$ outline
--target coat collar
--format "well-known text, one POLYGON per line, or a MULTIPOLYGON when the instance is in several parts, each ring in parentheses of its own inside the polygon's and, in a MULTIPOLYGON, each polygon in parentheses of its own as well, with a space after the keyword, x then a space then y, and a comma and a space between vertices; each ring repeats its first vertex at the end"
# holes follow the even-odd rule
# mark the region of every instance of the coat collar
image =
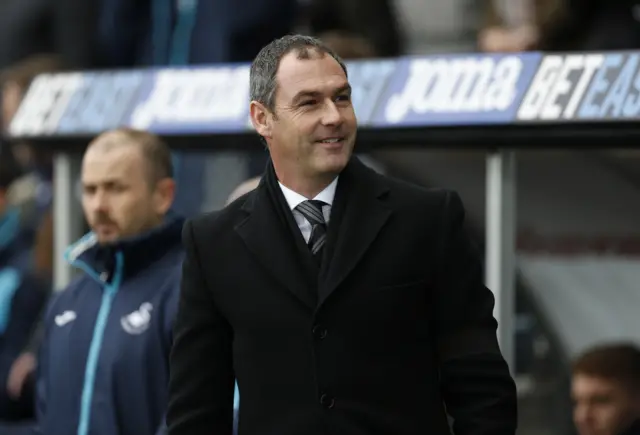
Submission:
POLYGON ((74 266, 79 268, 97 280, 105 281, 99 277, 113 275, 116 264, 116 255, 121 255, 123 268, 122 275, 123 280, 134 275, 147 267, 170 251, 181 246, 181 233, 184 221, 182 218, 172 217, 159 227, 138 236, 121 240, 109 245, 99 245, 94 233, 90 232, 68 248, 64 254, 67 262, 74 266))
MULTIPOLYGON (((305 273, 304 264, 296 243, 304 243, 300 235, 293 244, 286 223, 278 213, 282 212, 274 201, 267 185, 267 178, 270 174, 266 173, 257 189, 248 195, 242 207, 246 217, 235 229, 249 250, 273 277, 309 308, 316 310, 332 293, 336 291, 361 260, 387 221, 392 212, 387 200, 390 191, 386 179, 365 166, 354 156, 340 175, 328 230, 326 256, 319 278, 318 298, 310 297, 309 289, 316 291, 318 281, 310 282, 305 273)), ((266 171, 273 171, 271 164, 266 171)))

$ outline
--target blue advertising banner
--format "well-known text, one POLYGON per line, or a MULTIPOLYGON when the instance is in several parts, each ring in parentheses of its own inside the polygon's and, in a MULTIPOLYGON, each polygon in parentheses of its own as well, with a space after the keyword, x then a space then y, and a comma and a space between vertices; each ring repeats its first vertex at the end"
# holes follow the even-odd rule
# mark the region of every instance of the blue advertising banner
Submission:
POLYGON ((249 101, 249 65, 213 68, 178 69, 158 70, 149 75, 138 95, 138 101, 131 113, 122 122, 126 125, 163 134, 182 134, 199 133, 208 131, 220 133, 243 131, 248 128, 249 115, 248 111, 249 101))
POLYGON ((452 55, 398 60, 394 76, 384 96, 371 125, 378 127, 406 127, 448 125, 502 124, 511 122, 514 118, 520 102, 542 58, 540 53, 529 53, 520 55, 472 55, 468 56, 452 55))
MULTIPOLYGON (((485 55, 478 54, 408 57, 390 60, 368 60, 348 63, 354 105, 361 127, 386 128, 521 124, 533 123, 635 120, 640 118, 640 53, 636 52, 551 54, 533 53, 485 55)), ((240 133, 252 130, 248 113, 249 93, 249 64, 235 64, 212 67, 190 67, 109 72, 71 73, 39 76, 34 82, 10 127, 10 135, 22 137, 53 136, 58 135, 91 136, 115 127, 128 126, 166 135, 240 133)))
POLYGON ((640 53, 630 52, 629 53, 549 55, 545 56, 520 106, 517 116, 517 121, 590 121, 637 120, 640 115, 640 53))

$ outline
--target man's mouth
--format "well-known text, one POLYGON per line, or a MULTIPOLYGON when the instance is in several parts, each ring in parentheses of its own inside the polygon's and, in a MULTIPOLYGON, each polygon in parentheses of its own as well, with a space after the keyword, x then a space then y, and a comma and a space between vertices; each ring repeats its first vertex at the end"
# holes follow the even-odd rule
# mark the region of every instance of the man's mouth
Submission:
POLYGON ((319 140, 316 142, 327 144, 331 144, 340 142, 344 141, 344 137, 333 137, 331 138, 327 138, 319 140))
POLYGON ((115 228, 116 227, 114 223, 110 222, 100 222, 95 224, 95 228, 100 231, 110 230, 115 228))

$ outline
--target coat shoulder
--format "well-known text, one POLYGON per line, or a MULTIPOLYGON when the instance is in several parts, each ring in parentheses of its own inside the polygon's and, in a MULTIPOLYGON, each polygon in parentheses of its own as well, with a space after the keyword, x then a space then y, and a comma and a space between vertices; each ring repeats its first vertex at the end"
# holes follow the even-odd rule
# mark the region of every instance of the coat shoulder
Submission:
POLYGON ((396 205, 422 208, 426 207, 429 211, 441 210, 450 201, 452 197, 457 197, 458 195, 454 190, 443 188, 436 188, 420 186, 407 181, 389 177, 384 177, 385 181, 389 188, 390 193, 396 205))
POLYGON ((209 235, 233 229, 237 224, 243 220, 246 214, 243 210, 245 203, 253 198, 255 191, 251 191, 240 197, 222 209, 206 213, 189 220, 188 223, 194 236, 196 237, 204 235, 209 235))

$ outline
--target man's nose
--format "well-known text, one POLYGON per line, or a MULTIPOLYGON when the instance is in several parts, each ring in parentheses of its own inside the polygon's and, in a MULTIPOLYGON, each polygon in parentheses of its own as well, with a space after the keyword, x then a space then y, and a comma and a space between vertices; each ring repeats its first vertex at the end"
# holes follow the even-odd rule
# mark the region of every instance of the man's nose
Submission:
POLYGON ((574 419, 576 423, 577 424, 584 423, 589 420, 589 416, 590 412, 588 407, 583 405, 582 406, 578 405, 574 411, 574 419))
POLYGON ((105 212, 108 208, 108 198, 103 190, 97 190, 93 196, 91 205, 94 211, 101 212, 105 212))
POLYGON ((323 125, 340 125, 343 121, 343 117, 341 112, 333 100, 330 100, 324 105, 322 117, 322 121, 323 125))

